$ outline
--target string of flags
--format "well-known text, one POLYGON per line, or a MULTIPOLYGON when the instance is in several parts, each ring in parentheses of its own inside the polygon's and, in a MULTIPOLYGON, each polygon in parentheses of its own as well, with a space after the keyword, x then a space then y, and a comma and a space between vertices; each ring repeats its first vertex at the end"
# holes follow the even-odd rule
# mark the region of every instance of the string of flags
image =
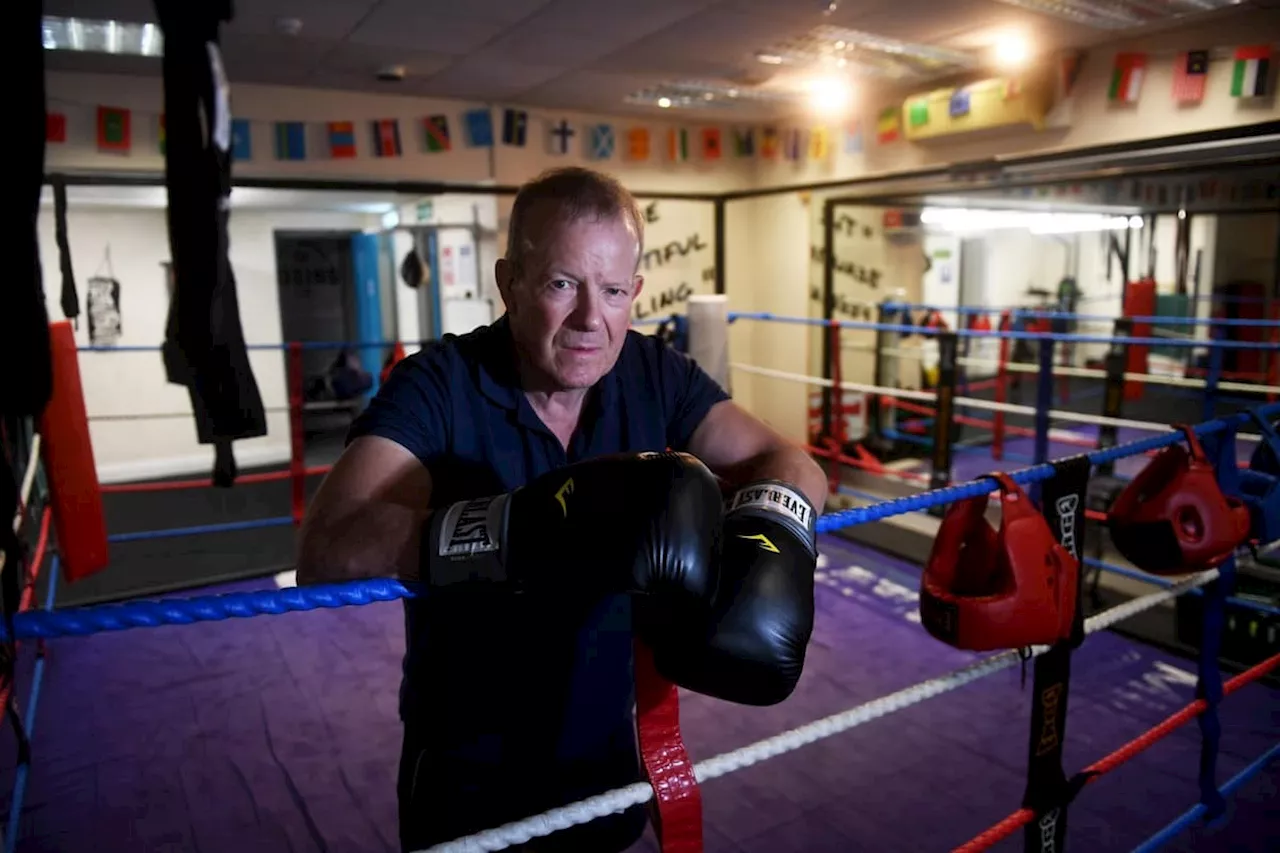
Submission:
MULTIPOLYGON (((279 161, 358 158, 364 151, 376 158, 396 158, 413 149, 428 154, 443 154, 459 148, 527 147, 534 121, 526 110, 502 109, 498 125, 490 108, 466 109, 459 115, 433 114, 414 119, 390 118, 320 122, 271 121, 268 140, 256 140, 250 119, 232 120, 232 157, 239 162, 270 158, 279 161), (259 151, 254 141, 268 141, 268 152, 259 151)), ((775 126, 720 128, 668 127, 655 139, 655 129, 642 125, 622 126, 588 121, 575 124, 564 118, 542 120, 546 153, 564 157, 579 150, 586 159, 642 162, 660 158, 668 162, 716 161, 730 157, 795 161, 828 159, 835 150, 835 138, 843 139, 842 151, 850 156, 866 149, 861 121, 853 120, 837 128, 822 126, 806 128, 775 126)), ((1272 50, 1271 45, 1244 45, 1232 50, 1228 91, 1232 98, 1266 98, 1271 76, 1272 50)), ((1208 49, 1185 51, 1174 58, 1172 98, 1180 106, 1200 103, 1206 94, 1211 64, 1208 49)), ((94 133, 98 150, 107 153, 130 155, 138 128, 131 110, 102 104, 96 108, 94 133)), ((927 95, 909 98, 904 106, 886 106, 876 114, 874 136, 877 146, 902 141, 904 119, 912 129, 929 124, 932 105, 927 95)), ((1107 99, 1116 104, 1135 104, 1141 97, 1150 59, 1148 54, 1132 51, 1115 54, 1107 99)), ((940 105, 952 119, 969 114, 974 86, 960 86, 940 105)), ((46 118, 46 142, 54 144, 66 143, 68 118, 65 112, 49 111, 46 118)), ((1081 55, 1073 52, 1058 70, 1062 93, 1069 94, 1080 69, 1081 55)), ((1022 91, 1019 78, 997 80, 1004 101, 1019 97, 1022 91)), ((151 116, 157 150, 163 154, 165 142, 164 117, 151 116)))
MULTIPOLYGON (((571 154, 579 143, 584 157, 595 160, 647 161, 659 156, 672 163, 758 157, 768 160, 824 160, 831 156, 833 133, 843 133, 846 154, 863 151, 861 126, 853 120, 837 131, 830 128, 734 127, 727 131, 720 127, 671 127, 660 132, 643 125, 624 127, 598 122, 573 123, 563 118, 544 120, 547 153, 557 157, 571 154)), ((383 118, 359 122, 349 120, 324 122, 270 121, 269 158, 279 161, 356 158, 364 151, 376 158, 403 157, 410 144, 425 154, 447 153, 457 148, 528 147, 532 118, 526 110, 504 109, 496 127, 490 109, 464 110, 457 121, 443 113, 415 119, 383 118)), ((106 153, 129 154, 133 149, 136 129, 132 110, 100 105, 96 110, 96 148, 106 153)), ((251 119, 232 119, 231 151, 234 161, 249 161, 260 158, 251 119)), ((46 141, 54 144, 67 142, 67 114, 49 111, 46 123, 46 141)), ((164 152, 164 116, 155 117, 157 150, 164 152)))

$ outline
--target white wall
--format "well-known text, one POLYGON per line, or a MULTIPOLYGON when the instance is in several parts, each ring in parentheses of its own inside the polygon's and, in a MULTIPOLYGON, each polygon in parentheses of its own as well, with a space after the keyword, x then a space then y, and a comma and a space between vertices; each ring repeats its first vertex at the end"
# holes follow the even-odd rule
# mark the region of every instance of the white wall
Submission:
MULTIPOLYGON (((198 444, 186 388, 166 382, 159 350, 121 351, 80 353, 80 365, 97 467, 101 481, 109 482, 212 470, 212 448, 198 444), (155 415, 164 417, 119 421, 94 418, 155 415)), ((105 254, 110 251, 110 272, 120 283, 121 335, 119 347, 158 347, 162 341, 169 306, 162 263, 170 259, 165 212, 160 208, 70 207, 67 219, 68 239, 79 292, 82 315, 75 338, 82 347, 90 344, 85 316, 86 280, 97 273, 107 274, 105 254)), ((234 210, 230 222, 230 257, 237 279, 237 291, 246 340, 251 343, 279 343, 282 339, 273 230, 359 230, 376 227, 376 216, 318 211, 234 210)), ((254 349, 249 358, 268 413, 268 435, 234 444, 240 466, 285 462, 290 455, 283 353, 254 349)), ((45 277, 46 306, 51 319, 62 319, 58 257, 51 204, 43 206, 37 225, 45 277)))

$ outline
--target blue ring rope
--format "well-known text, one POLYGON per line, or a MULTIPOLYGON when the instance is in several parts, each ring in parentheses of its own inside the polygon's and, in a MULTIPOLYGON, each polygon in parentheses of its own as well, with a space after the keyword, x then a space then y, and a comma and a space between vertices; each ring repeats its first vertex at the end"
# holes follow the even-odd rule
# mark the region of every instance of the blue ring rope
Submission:
POLYGON ((109 543, 116 543, 140 541, 257 529, 273 527, 291 526, 294 522, 291 517, 273 517, 267 518, 186 527, 112 534, 108 538, 109 543))
MULTIPOLYGON (((1198 803, 1160 830, 1134 849, 1131 853, 1153 853, 1171 841, 1205 815, 1207 810, 1203 804, 1198 803)), ((1225 798, 1232 795, 1247 782, 1257 775, 1272 761, 1280 755, 1280 744, 1276 744, 1244 768, 1221 787, 1218 792, 1225 798)))
MULTIPOLYGON (((416 593, 396 579, 378 578, 347 583, 244 592, 179 599, 134 601, 109 605, 17 614, 14 620, 15 634, 21 639, 87 635, 100 632, 200 622, 392 601, 412 596, 416 593)), ((868 506, 838 511, 820 518, 816 526, 821 533, 971 498, 985 496, 993 490, 991 481, 984 478, 964 484, 929 491, 868 506)), ((1094 465, 1165 447, 1182 440, 1181 432, 1170 432, 1087 454, 1094 465)), ((1197 435, 1207 435, 1253 422, 1249 413, 1241 413, 1196 426, 1197 435)), ((1011 478, 1024 485, 1044 481, 1055 475, 1053 464, 1045 463, 1010 473, 1011 478)), ((1280 414, 1280 402, 1259 408, 1264 417, 1280 414)))

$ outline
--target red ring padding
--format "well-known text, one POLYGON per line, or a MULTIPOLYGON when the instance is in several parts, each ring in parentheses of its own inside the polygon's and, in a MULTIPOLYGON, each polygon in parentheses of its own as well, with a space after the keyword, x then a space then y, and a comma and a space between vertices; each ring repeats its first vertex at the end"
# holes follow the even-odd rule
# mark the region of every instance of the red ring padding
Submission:
POLYGON ((74 334, 68 320, 50 323, 53 381, 52 396, 42 416, 40 425, 42 456, 50 491, 50 499, 60 558, 67 580, 72 582, 98 572, 108 564, 108 545, 100 486, 98 482, 83 393, 74 334))

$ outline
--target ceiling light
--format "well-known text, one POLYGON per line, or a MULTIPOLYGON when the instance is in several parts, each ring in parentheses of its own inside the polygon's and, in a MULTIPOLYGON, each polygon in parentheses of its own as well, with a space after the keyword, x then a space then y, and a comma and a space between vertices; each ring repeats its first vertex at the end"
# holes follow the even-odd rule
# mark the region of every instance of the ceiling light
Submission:
POLYGON ((783 61, 782 57, 776 54, 768 53, 758 53, 757 56, 758 61, 764 64, 777 65, 781 65, 783 61))
POLYGON ((163 51, 163 36, 158 27, 151 23, 137 23, 67 17, 46 16, 42 20, 42 43, 45 50, 62 50, 137 56, 161 57, 163 51))
POLYGON ((808 85, 808 98, 811 108, 820 115, 839 115, 848 109, 851 98, 851 90, 847 80, 839 77, 825 76, 812 79, 808 85))
POLYGON ((671 107, 671 100, 666 97, 662 97, 658 99, 657 104, 660 108, 664 108, 665 109, 671 107))
POLYGON ((1019 68, 1025 65, 1030 56, 1030 49, 1028 41, 1021 34, 1007 33, 998 38, 995 47, 995 55, 997 63, 1004 68, 1019 68))

